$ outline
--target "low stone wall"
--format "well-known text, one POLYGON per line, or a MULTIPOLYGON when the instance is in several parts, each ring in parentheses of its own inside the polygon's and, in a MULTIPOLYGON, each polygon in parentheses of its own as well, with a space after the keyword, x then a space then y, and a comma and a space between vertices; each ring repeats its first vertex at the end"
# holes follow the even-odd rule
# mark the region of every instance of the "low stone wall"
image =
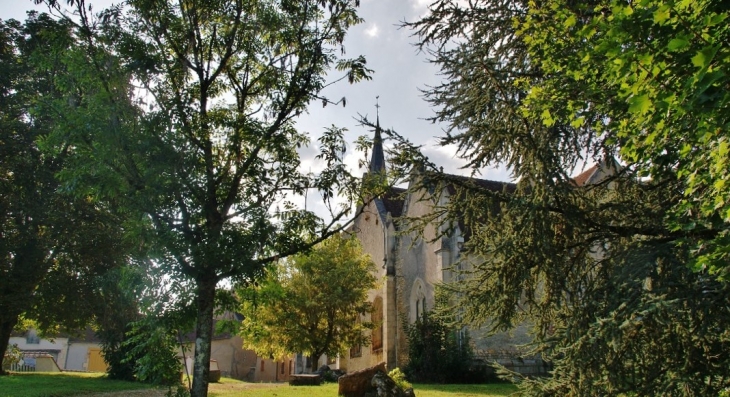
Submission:
POLYGON ((496 376, 496 369, 492 366, 496 363, 504 367, 508 370, 514 372, 530 377, 544 376, 548 376, 551 369, 549 364, 537 356, 531 356, 525 357, 521 356, 519 351, 513 350, 508 351, 476 352, 475 359, 477 366, 484 366, 489 376, 496 376))

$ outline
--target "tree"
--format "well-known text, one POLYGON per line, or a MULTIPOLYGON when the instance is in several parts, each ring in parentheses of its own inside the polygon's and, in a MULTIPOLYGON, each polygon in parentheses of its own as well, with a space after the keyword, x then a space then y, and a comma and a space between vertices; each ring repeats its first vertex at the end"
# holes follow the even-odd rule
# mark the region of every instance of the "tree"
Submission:
POLYGON ((258 355, 280 357, 299 352, 307 354, 312 358, 312 371, 316 371, 319 359, 324 353, 330 357, 336 356, 352 346, 366 345, 370 342, 363 331, 373 328, 373 324, 361 320, 362 316, 370 312, 371 307, 367 299, 368 291, 374 288, 377 281, 373 275, 374 265, 368 256, 362 253, 358 239, 337 234, 316 246, 310 253, 297 255, 284 262, 278 267, 270 269, 265 279, 257 285, 238 290, 238 294, 243 303, 241 309, 244 316, 241 333, 245 346, 256 351, 258 355))
MULTIPOLYGON (((267 264, 311 247, 318 241, 345 226, 337 226, 350 209, 337 207, 333 199, 341 193, 351 198, 360 192, 357 178, 349 174, 342 161, 346 147, 342 129, 330 127, 318 141, 324 171, 316 175, 301 170, 298 149, 310 143, 307 134, 296 130, 294 120, 314 100, 331 103, 318 93, 326 86, 325 75, 332 67, 344 73, 350 84, 369 77, 364 58, 339 59, 347 29, 361 21, 356 12, 357 0, 319 0, 283 1, 253 0, 180 2, 133 0, 94 16, 82 0, 71 0, 77 16, 77 32, 84 43, 87 55, 67 77, 67 83, 95 87, 96 92, 79 99, 83 105, 68 108, 66 122, 54 132, 59 140, 71 139, 88 158, 66 177, 96 195, 120 201, 125 208, 146 214, 147 228, 153 232, 143 234, 172 271, 194 282, 197 313, 195 362, 192 395, 206 396, 216 285, 222 280, 250 282, 260 275, 267 264), (319 191, 332 213, 331 223, 293 204, 291 196, 306 196, 309 191, 319 191)), ((45 1, 62 14, 59 1, 45 1)))
POLYGON ((726 88, 730 82, 728 71, 730 64, 730 29, 726 22, 730 14, 730 8, 724 2, 709 0, 687 2, 668 0, 648 0, 635 3, 601 1, 576 4, 565 1, 549 1, 533 6, 521 20, 517 33, 526 46, 529 55, 543 72, 543 77, 523 86, 528 92, 523 109, 534 118, 540 113, 545 124, 551 124, 551 118, 573 125, 583 135, 591 133, 618 152, 623 160, 637 169, 641 176, 659 180, 674 180, 684 192, 667 214, 667 228, 684 233, 683 243, 691 245, 695 252, 689 264, 696 269, 706 268, 724 278, 727 265, 727 225, 729 221, 726 153, 730 98, 726 88))
POLYGON ((40 147, 44 138, 52 129, 58 115, 44 107, 51 101, 65 98, 68 93, 54 84, 54 77, 66 72, 63 55, 72 42, 69 24, 52 20, 46 15, 30 14, 25 25, 13 20, 0 22, 0 53, 2 71, 0 81, 0 228, 0 350, 5 351, 12 331, 21 317, 34 320, 41 330, 53 329, 62 324, 72 331, 81 328, 92 318, 93 312, 90 302, 95 293, 95 279, 109 269, 124 265, 126 258, 126 245, 121 237, 119 214, 88 197, 72 197, 64 192, 56 175, 66 167, 73 154, 68 147, 57 153, 45 153, 40 147))
POLYGON ((728 386, 727 326, 730 313, 721 303, 728 297, 728 285, 720 280, 726 267, 723 149, 727 127, 727 24, 727 6, 719 2, 644 1, 640 2, 482 1, 462 2, 446 0, 434 2, 425 18, 405 25, 415 29, 421 48, 428 51, 447 79, 425 93, 437 112, 433 120, 449 124, 442 144, 454 144, 476 172, 487 164, 508 166, 519 183, 510 194, 486 191, 468 180, 447 178, 405 143, 401 145, 411 156, 403 165, 417 164, 429 173, 420 189, 444 182, 455 186, 459 200, 453 200, 443 209, 469 229, 471 238, 466 246, 476 260, 463 283, 450 286, 467 321, 502 330, 527 319, 535 325, 535 350, 554 365, 553 378, 522 382, 526 395, 712 395, 728 386), (596 161, 610 175, 588 186, 570 176, 596 161))

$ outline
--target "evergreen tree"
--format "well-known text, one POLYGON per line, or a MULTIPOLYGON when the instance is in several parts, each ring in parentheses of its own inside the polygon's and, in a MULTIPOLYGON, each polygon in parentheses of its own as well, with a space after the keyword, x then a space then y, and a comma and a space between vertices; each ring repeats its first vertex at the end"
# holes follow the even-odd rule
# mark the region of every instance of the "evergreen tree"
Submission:
POLYGON ((727 8, 720 2, 645 1, 641 2, 482 1, 463 2, 446 0, 435 2, 423 19, 407 25, 415 30, 421 46, 441 68, 445 82, 425 92, 436 110, 434 121, 449 123, 442 144, 454 144, 476 172, 484 166, 507 165, 518 182, 513 192, 491 192, 466 179, 445 177, 406 143, 401 143, 405 168, 417 163, 427 176, 417 189, 453 185, 458 198, 442 209, 467 228, 471 238, 466 247, 474 263, 454 289, 467 321, 505 330, 527 319, 535 325, 535 350, 555 365, 552 379, 522 382, 527 395, 713 395, 728 385, 727 328, 730 312, 725 304, 729 291, 724 281, 727 224, 724 213, 724 143, 727 126, 727 23, 727 8), (571 176, 594 163, 599 163, 607 175, 588 184, 571 176))

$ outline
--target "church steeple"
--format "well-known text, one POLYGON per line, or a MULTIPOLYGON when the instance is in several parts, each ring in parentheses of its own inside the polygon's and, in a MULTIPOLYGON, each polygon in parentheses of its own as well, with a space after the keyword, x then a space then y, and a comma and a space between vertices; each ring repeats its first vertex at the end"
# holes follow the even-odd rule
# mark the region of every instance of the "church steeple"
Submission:
POLYGON ((376 96, 376 126, 375 133, 373 141, 373 146, 371 159, 370 164, 369 171, 375 173, 382 173, 386 172, 386 166, 383 147, 382 142, 382 138, 381 129, 379 123, 379 106, 378 102, 379 96, 376 96))

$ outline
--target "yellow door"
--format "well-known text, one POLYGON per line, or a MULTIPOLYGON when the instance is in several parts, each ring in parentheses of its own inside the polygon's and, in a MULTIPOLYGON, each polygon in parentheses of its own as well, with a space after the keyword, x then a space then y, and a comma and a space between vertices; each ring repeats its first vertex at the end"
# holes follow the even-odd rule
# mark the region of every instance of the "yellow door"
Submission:
POLYGON ((92 372, 106 372, 108 367, 101 354, 101 349, 99 348, 89 347, 88 352, 88 364, 87 371, 92 372))

